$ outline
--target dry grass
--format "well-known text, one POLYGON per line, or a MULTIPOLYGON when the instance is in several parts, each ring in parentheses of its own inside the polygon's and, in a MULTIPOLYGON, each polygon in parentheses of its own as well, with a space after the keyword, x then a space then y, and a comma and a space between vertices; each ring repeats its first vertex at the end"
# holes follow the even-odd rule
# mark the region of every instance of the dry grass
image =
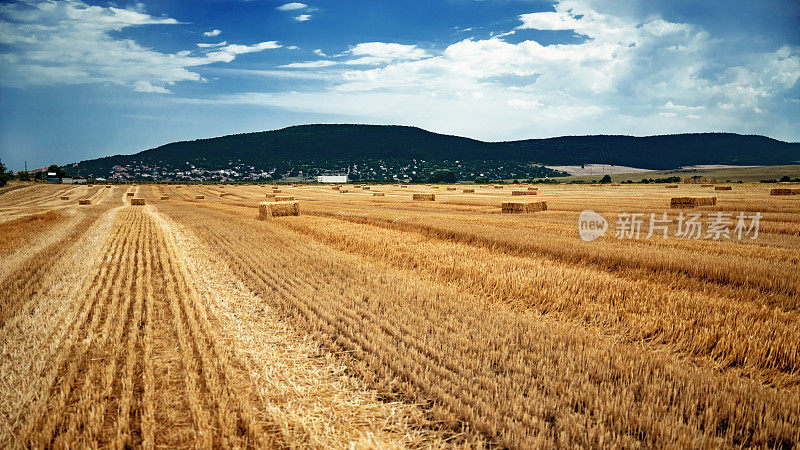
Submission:
MULTIPOLYGON (((648 214, 678 216, 666 206, 668 193, 637 185, 601 190, 579 185, 549 186, 540 195, 548 200, 535 215, 498 214, 497 206, 509 194, 484 190, 479 195, 442 197, 439 202, 415 202, 410 195, 390 195, 376 202, 369 195, 339 196, 324 186, 303 186, 303 215, 281 220, 256 221, 254 210, 262 208, 263 188, 227 185, 237 201, 212 196, 205 202, 184 201, 211 189, 140 186, 136 195, 151 201, 146 208, 124 208, 123 187, 86 209, 57 201, 60 196, 84 191, 45 185, 0 194, 0 381, 0 446, 7 448, 159 447, 360 448, 414 447, 597 448, 795 448, 800 437, 800 203, 769 194, 769 185, 745 184, 704 207, 708 211, 762 213, 759 239, 692 240, 674 237, 674 222, 667 237, 621 241, 613 238, 614 221, 621 212, 643 213, 645 235, 648 214), (609 233, 590 244, 577 238, 576 216, 589 208, 609 219, 609 233), (162 189, 177 201, 158 203, 162 189)), ((704 187, 686 184, 680 190, 689 199, 704 198, 704 187)))

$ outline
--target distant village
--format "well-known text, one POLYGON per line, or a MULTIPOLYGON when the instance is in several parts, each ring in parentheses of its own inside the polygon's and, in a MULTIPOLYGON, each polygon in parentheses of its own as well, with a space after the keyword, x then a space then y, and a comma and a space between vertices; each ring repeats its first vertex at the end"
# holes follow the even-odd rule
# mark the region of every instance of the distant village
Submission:
MULTIPOLYGON (((122 182, 129 181, 214 182, 263 182, 267 181, 308 182, 318 181, 321 176, 340 176, 346 181, 407 182, 473 180, 477 178, 498 179, 544 177, 553 175, 553 171, 535 164, 509 162, 498 166, 496 162, 482 162, 442 161, 433 162, 413 160, 409 162, 366 161, 355 164, 345 165, 334 163, 298 163, 281 165, 277 167, 262 168, 239 161, 227 163, 228 168, 213 168, 203 167, 198 163, 185 162, 184 167, 175 167, 169 164, 140 161, 133 161, 129 164, 112 166, 107 173, 79 173, 85 178, 122 182), (444 177, 448 179, 435 180, 435 177, 444 177)), ((79 167, 79 162, 65 168, 68 172, 79 167)))

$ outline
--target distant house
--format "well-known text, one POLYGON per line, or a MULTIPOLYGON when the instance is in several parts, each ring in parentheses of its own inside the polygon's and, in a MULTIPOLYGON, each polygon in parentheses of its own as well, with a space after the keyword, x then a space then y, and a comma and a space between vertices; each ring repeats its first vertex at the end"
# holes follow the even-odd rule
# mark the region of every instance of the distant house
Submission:
POLYGON ((47 182, 50 183, 60 183, 61 179, 56 176, 59 175, 55 172, 47 172, 47 182))
POLYGON ((347 183, 348 179, 347 175, 323 175, 321 176, 317 176, 317 182, 322 183, 347 183))

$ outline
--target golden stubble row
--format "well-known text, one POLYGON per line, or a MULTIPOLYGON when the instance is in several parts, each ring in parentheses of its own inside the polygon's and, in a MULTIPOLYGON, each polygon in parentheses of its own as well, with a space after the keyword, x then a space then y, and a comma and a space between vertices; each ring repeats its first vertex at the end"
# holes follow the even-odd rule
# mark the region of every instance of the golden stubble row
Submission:
POLYGON ((365 261, 361 255, 349 255, 272 224, 259 224, 206 210, 192 214, 187 211, 175 218, 194 230, 224 257, 252 290, 265 296, 277 292, 276 304, 292 321, 353 360, 352 366, 376 386, 423 402, 432 401, 432 412, 451 426, 464 425, 512 448, 542 445, 612 445, 630 447, 641 445, 778 445, 798 439, 798 402, 756 382, 716 374, 664 353, 602 337, 584 327, 547 316, 521 313, 487 299, 462 293, 456 286, 432 282, 411 272, 365 261))

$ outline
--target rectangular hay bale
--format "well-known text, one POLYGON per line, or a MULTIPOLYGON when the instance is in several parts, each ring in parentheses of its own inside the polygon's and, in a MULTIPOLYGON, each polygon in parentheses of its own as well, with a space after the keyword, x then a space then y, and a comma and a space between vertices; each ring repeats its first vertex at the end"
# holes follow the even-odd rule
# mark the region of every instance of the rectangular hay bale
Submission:
POLYGON ((131 205, 134 206, 141 206, 145 205, 145 199, 143 198, 131 198, 131 205))
POLYGON ((131 197, 135 196, 134 195, 134 193, 132 192, 128 192, 127 191, 126 196, 131 197))
POLYGON ((770 195, 774 196, 783 195, 800 195, 800 189, 794 188, 774 188, 770 190, 770 195))
POLYGON ((446 190, 450 191, 454 191, 457 189, 454 187, 447 187, 446 190))
POLYGON ((381 192, 376 192, 372 193, 372 195, 373 197, 378 196, 385 196, 385 193, 381 192))
POLYGON ((474 193, 475 191, 475 189, 464 189, 463 188, 462 193, 474 193))
POLYGON ((91 205, 90 200, 86 199, 80 199, 78 202, 79 205, 91 205))
POLYGON ((678 185, 677 184, 674 184, 670 185, 666 185, 665 188, 669 188, 674 189, 678 188, 678 185))
POLYGON ((419 193, 415 193, 413 194, 412 195, 412 200, 415 201, 435 201, 435 194, 419 193))
POLYGON ((204 195, 197 195, 196 194, 195 199, 204 199, 204 195))
POLYGON ((522 190, 513 190, 512 192, 512 196, 535 195, 539 194, 538 193, 538 191, 522 190))
POLYGON ((547 211, 547 203, 544 201, 537 202, 501 202, 501 213, 530 213, 542 211, 547 211))
POLYGON ((160 200, 169 200, 169 197, 165 195, 162 195, 160 198, 160 200))
POLYGON ((670 208, 692 208, 702 206, 711 206, 716 205, 716 197, 673 197, 670 201, 670 208))
POLYGON ((61 195, 60 200, 68 200, 71 198, 68 196, 62 196, 61 195))
POLYGON ((259 205, 259 220, 266 220, 273 217, 292 216, 299 216, 299 203, 296 201, 291 201, 287 202, 264 202, 259 205))
POLYGON ((715 190, 717 191, 732 190, 732 187, 730 186, 715 186, 715 190))

